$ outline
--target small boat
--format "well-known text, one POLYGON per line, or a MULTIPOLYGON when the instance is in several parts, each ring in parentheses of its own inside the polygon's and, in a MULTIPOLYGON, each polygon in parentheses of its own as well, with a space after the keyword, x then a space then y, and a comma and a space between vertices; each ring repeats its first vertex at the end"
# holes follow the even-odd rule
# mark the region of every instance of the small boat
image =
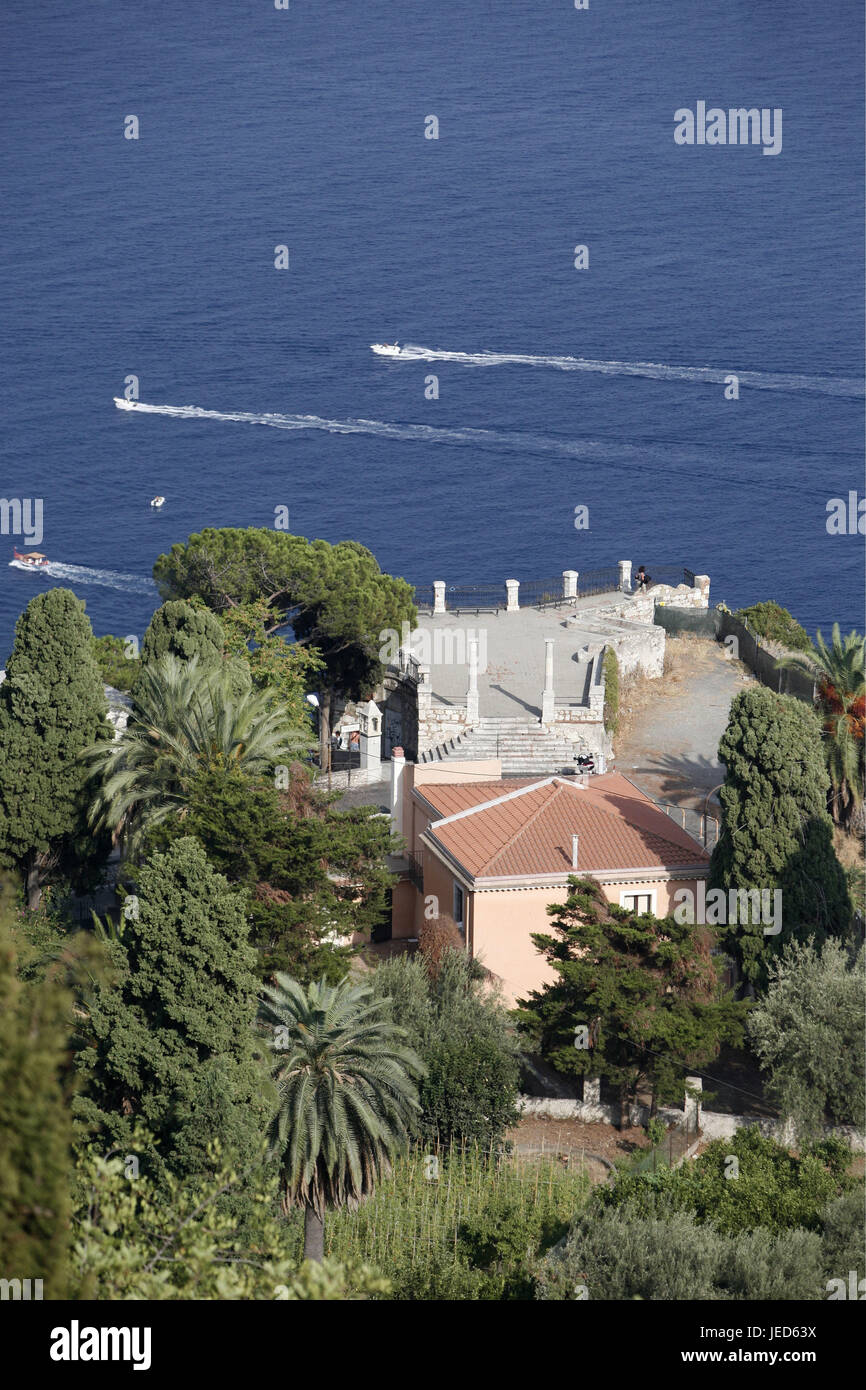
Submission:
POLYGON ((114 397, 113 400, 115 405, 118 409, 131 411, 137 408, 138 402, 134 400, 130 400, 123 398, 114 397))
POLYGON ((166 500, 164 496, 156 495, 150 502, 150 506, 156 508, 162 507, 166 500))
POLYGON ((46 567, 49 563, 48 559, 43 553, 34 551, 21 553, 13 549, 13 553, 14 561, 20 566, 30 569, 34 569, 46 567))
POLYGON ((399 357, 401 352, 399 345, 396 341, 393 345, 385 344, 374 344, 370 345, 372 351, 380 355, 391 357, 399 357))

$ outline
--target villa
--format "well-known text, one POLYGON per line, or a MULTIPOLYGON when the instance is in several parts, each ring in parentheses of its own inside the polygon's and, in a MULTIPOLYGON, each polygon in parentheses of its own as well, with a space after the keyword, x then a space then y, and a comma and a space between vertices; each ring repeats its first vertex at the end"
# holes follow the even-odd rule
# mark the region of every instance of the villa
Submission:
POLYGON ((548 906, 565 902, 569 875, 594 877, 610 903, 664 917, 674 910, 677 890, 697 891, 709 867, 709 852, 623 775, 615 773, 586 777, 503 778, 498 760, 411 764, 396 747, 391 757, 391 811, 393 828, 407 844, 393 896, 392 937, 415 938, 425 917, 451 915, 465 939, 467 949, 500 983, 508 1005, 551 979, 553 974, 532 941, 532 933, 549 932, 548 906))

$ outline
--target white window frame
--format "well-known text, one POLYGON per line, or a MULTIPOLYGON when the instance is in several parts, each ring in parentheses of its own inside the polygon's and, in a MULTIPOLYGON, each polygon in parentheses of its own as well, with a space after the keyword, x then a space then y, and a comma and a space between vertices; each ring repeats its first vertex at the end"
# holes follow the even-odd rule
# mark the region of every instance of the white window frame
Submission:
POLYGON ((635 887, 620 890, 620 906, 632 910, 626 902, 626 898, 649 897, 650 901, 649 911, 653 916, 657 916, 657 890, 646 890, 635 887))

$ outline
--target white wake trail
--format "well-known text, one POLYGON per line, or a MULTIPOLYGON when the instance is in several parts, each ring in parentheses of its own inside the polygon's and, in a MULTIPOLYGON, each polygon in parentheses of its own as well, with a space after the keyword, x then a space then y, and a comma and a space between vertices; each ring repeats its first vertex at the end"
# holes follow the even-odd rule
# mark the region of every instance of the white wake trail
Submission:
POLYGON ((63 580, 75 585, 92 585, 111 589, 121 592, 141 594, 155 592, 156 588, 152 580, 129 574, 51 561, 37 572, 55 579, 63 580))
MULTIPOLYGON (((449 428, 410 423, 397 423, 359 419, 336 420, 312 415, 217 411, 191 405, 177 406, 132 402, 114 398, 117 409, 137 414, 145 413, 183 419, 252 424, 289 431, 313 430, 346 435, 367 435, 385 439, 469 447, 490 451, 560 456, 586 463, 601 463, 613 468, 644 468, 652 454, 653 476, 694 477, 695 461, 703 451, 693 446, 687 448, 667 441, 660 445, 634 445, 623 442, 587 439, 565 440, 547 436, 472 428, 449 428), (670 467, 679 462, 683 467, 670 467)), ((774 490, 776 484, 760 479, 750 479, 740 474, 725 477, 714 469, 714 479, 774 490)), ((790 490, 811 491, 794 485, 790 490)))
POLYGON ((866 391, 864 380, 800 374, 738 371, 735 364, 723 369, 691 366, 681 366, 648 362, 628 362, 596 360, 570 356, 518 354, 487 352, 472 353, 437 350, 413 344, 406 344, 388 360, 397 361, 449 362, 470 367, 490 367, 516 365, 620 376, 633 376, 661 380, 671 380, 712 385, 724 384, 730 374, 736 375, 741 386, 762 390, 787 391, 809 391, 844 397, 862 397, 866 391))

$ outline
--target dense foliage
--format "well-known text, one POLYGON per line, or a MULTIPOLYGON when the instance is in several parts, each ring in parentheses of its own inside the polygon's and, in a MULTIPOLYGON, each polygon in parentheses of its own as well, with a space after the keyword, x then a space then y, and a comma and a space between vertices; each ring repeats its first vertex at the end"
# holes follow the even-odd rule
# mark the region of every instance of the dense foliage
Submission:
POLYGON ((610 906, 595 880, 571 877, 566 903, 547 908, 557 935, 534 934, 533 939, 558 977, 520 1002, 520 1028, 530 1045, 566 1076, 601 1076, 618 1089, 625 1125, 640 1083, 651 1089, 654 1110, 657 1103, 682 1101, 684 1074, 714 1057, 723 1040, 735 1044, 741 1039, 744 1008, 720 988, 707 930, 610 906))
POLYGON ((737 611, 734 616, 744 623, 756 636, 779 644, 793 651, 811 651, 812 644, 806 631, 792 616, 789 611, 774 601, 763 601, 737 611))
POLYGON ((187 803, 191 787, 204 768, 234 768, 251 777, 269 775, 273 778, 309 745, 306 736, 293 725, 287 712, 267 693, 249 687, 239 693, 230 662, 218 667, 199 665, 197 657, 186 663, 169 653, 153 664, 144 663, 133 691, 133 706, 126 729, 116 741, 87 748, 81 757, 96 785, 89 818, 97 828, 106 828, 135 845, 146 830, 177 814, 187 803))
POLYGON ((122 638, 109 634, 92 640, 92 649, 103 683, 123 692, 130 692, 140 669, 138 659, 129 643, 122 638))
POLYGON ((735 1234, 761 1227, 775 1233, 797 1227, 820 1231, 824 1206, 853 1188, 854 1180, 846 1176, 851 1150, 838 1140, 825 1140, 797 1156, 753 1126, 738 1130, 732 1138, 711 1142, 699 1158, 676 1169, 661 1168, 651 1175, 618 1171, 615 1184, 599 1193, 599 1199, 607 1206, 629 1205, 645 1214, 676 1210, 693 1212, 700 1223, 709 1223, 725 1234, 735 1234))
POLYGON ((144 635, 141 651, 141 662, 153 664, 166 655, 172 655, 184 662, 196 658, 202 667, 219 664, 223 659, 225 643, 223 630, 219 621, 206 607, 182 601, 168 601, 156 610, 144 635))
POLYGON ((758 688, 741 691, 732 702, 728 724, 718 748, 727 773, 721 792, 722 820, 719 839, 713 851, 707 888, 744 889, 783 893, 781 932, 766 933, 760 916, 749 907, 746 922, 729 923, 719 934, 727 950, 739 961, 745 978, 758 986, 765 984, 770 957, 788 941, 845 934, 851 921, 851 907, 845 876, 834 851, 831 822, 825 806, 828 783, 818 722, 814 712, 798 700, 758 688))
MULTIPOLYGON (((72 1283, 77 1297, 116 1300, 262 1300, 299 1301, 340 1300, 388 1295, 389 1282, 364 1267, 350 1270, 332 1261, 321 1266, 301 1265, 291 1247, 292 1232, 272 1214, 276 1177, 257 1183, 254 1219, 241 1223, 237 1215, 246 1181, 213 1153, 213 1175, 193 1183, 183 1184, 171 1177, 159 1188, 143 1173, 137 1173, 124 1155, 106 1159, 92 1146, 80 1155, 78 1177, 79 1198, 73 1213, 72 1283)), ((138 1151, 151 1147, 151 1137, 139 1129, 131 1138, 138 1151)))
POLYGON ((817 682, 816 703, 822 727, 827 768, 831 785, 829 803, 834 822, 850 827, 856 811, 862 810, 866 776, 866 645, 862 634, 852 631, 843 640, 838 623, 833 625, 831 643, 826 643, 818 630, 814 647, 807 655, 783 659, 777 664, 798 669, 817 682))
POLYGON ((845 1146, 830 1141, 796 1157, 754 1129, 741 1129, 732 1139, 711 1143, 703 1155, 677 1169, 642 1175, 619 1170, 613 1186, 597 1189, 567 1238, 551 1252, 538 1273, 538 1297, 550 1300, 609 1300, 637 1298, 657 1300, 816 1300, 826 1298, 827 1281, 856 1267, 862 1254, 863 1184, 844 1175, 851 1156, 845 1146))
POLYGON ((37 907, 44 884, 69 879, 78 884, 97 881, 109 844, 87 833, 87 772, 78 757, 87 745, 106 744, 111 736, 101 675, 93 654, 92 631, 82 602, 66 589, 51 589, 34 597, 17 621, 14 645, 0 689, 0 866, 15 868, 24 878, 29 906, 37 907))
POLYGON ((22 979, 30 950, 24 935, 15 929, 15 915, 7 894, 0 898, 0 1270, 5 1279, 43 1279, 46 1299, 66 1296, 69 1201, 68 1185, 72 1131, 70 1108, 72 1081, 69 1065, 67 1021, 72 999, 57 968, 36 981, 22 979))
POLYGON ((428 1070, 420 1085, 422 1131, 430 1143, 470 1142, 490 1150, 502 1140, 507 1127, 515 1123, 519 1075, 518 1050, 507 1014, 498 997, 478 976, 464 952, 448 949, 433 971, 422 957, 399 957, 381 965, 374 974, 373 989, 379 997, 388 1001, 392 1019, 406 1030, 411 1044, 421 1055, 428 1070))
POLYGON ((163 848, 179 835, 194 835, 201 841, 214 867, 248 891, 247 910, 252 942, 259 952, 260 971, 266 977, 283 970, 304 981, 324 975, 334 983, 346 972, 350 952, 342 943, 356 932, 366 935, 387 913, 387 894, 392 878, 384 862, 390 847, 390 825, 370 807, 338 812, 330 798, 314 790, 304 769, 294 766, 288 788, 278 791, 272 783, 251 780, 238 769, 213 768, 201 770, 190 784, 183 816, 167 820, 150 836, 150 846, 163 848))
POLYGON ((144 1157, 153 1173, 183 1176, 205 1171, 209 1142, 219 1139, 227 1162, 243 1165, 256 1160, 270 1113, 271 1097, 263 1053, 254 1036, 256 1008, 255 954, 248 942, 242 895, 210 866, 198 840, 179 839, 166 854, 155 854, 140 873, 135 898, 128 900, 122 939, 113 946, 118 980, 97 988, 90 1011, 91 1043, 78 1057, 89 1083, 88 1093, 76 1101, 77 1116, 96 1130, 107 1145, 129 1145, 134 1121, 144 1122, 153 1137, 152 1148, 144 1157))
POLYGON ((812 944, 790 943, 771 964, 768 990, 749 1015, 748 1026, 752 1044, 767 1079, 767 1087, 785 1119, 792 1120, 799 1135, 814 1138, 827 1122, 838 1125, 850 1124, 861 1134, 866 1126, 864 1079, 866 1072, 866 1048, 864 1044, 864 987, 866 983, 866 952, 861 948, 856 954, 831 939, 819 950, 812 944))
POLYGON ((417 615, 411 588, 404 580, 383 574, 371 552, 354 540, 331 544, 262 528, 210 529, 194 534, 156 561, 153 575, 166 598, 200 598, 218 614, 239 606, 263 603, 262 631, 268 637, 289 617, 298 643, 315 650, 322 663, 318 685, 323 694, 321 726, 323 756, 327 756, 333 703, 337 692, 349 699, 367 698, 382 675, 383 665, 379 656, 385 631, 401 632, 404 620, 413 626, 417 615))

